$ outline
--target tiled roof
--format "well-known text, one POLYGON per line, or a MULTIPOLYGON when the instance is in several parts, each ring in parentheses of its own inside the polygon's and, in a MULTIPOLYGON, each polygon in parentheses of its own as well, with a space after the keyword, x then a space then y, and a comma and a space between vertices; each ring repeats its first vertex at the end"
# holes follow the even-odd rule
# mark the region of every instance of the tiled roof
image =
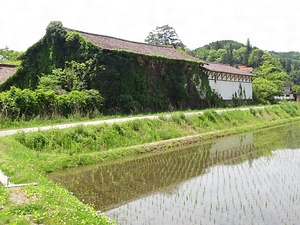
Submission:
POLYGON ((257 76, 247 71, 244 71, 237 68, 233 67, 229 65, 214 63, 209 62, 204 64, 204 68, 205 68, 210 71, 216 72, 220 72, 232 74, 246 75, 249 76, 257 76))
POLYGON ((15 65, 1 64, 0 65, 0 84, 2 83, 12 75, 16 72, 16 67, 15 65))
POLYGON ((79 33, 96 45, 103 49, 110 50, 115 50, 128 51, 140 54, 161 56, 173 59, 190 60, 200 62, 200 60, 199 59, 180 51, 179 51, 172 47, 157 45, 143 43, 130 41, 112 37, 102 35, 86 33, 85 32, 77 31, 79 33))
MULTIPOLYGON (((103 35, 95 34, 88 33, 75 30, 79 33, 94 44, 98 46, 103 49, 110 50, 115 50, 135 52, 135 53, 149 55, 156 55, 165 57, 173 59, 188 60, 199 62, 203 62, 197 58, 183 52, 179 51, 172 47, 166 46, 149 44, 137 42, 130 41, 113 37, 103 35)), ((213 63, 205 63, 204 68, 211 71, 218 72, 223 72, 227 73, 244 75, 255 76, 255 75, 246 71, 242 71, 234 67, 228 65, 213 63)))

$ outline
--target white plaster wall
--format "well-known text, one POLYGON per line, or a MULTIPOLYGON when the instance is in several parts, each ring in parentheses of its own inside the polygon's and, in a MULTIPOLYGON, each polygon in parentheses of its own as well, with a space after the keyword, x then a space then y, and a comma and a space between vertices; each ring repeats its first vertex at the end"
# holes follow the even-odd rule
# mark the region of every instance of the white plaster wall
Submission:
POLYGON ((232 100, 232 95, 236 92, 238 93, 240 83, 242 85, 242 89, 245 90, 246 94, 246 99, 252 99, 252 83, 242 83, 238 82, 222 81, 217 80, 216 82, 213 80, 209 80, 209 83, 212 90, 214 90, 221 95, 224 100, 232 100))

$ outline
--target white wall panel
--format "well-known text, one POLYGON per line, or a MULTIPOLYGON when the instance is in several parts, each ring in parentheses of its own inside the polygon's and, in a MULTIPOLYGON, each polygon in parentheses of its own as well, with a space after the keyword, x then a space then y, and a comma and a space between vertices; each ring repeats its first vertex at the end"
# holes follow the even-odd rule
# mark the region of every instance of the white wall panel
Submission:
POLYGON ((242 85, 242 89, 245 90, 246 94, 246 99, 252 99, 252 83, 233 82, 229 81, 223 81, 217 80, 216 82, 213 80, 209 80, 209 83, 212 90, 214 90, 221 95, 224 100, 232 100, 232 96, 235 92, 238 93, 240 84, 242 85))

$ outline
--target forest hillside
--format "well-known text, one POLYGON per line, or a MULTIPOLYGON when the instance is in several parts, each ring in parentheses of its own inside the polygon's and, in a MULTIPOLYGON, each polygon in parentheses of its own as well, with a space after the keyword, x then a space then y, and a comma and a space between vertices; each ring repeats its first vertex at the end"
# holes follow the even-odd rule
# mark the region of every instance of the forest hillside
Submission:
POLYGON ((209 62, 216 62, 225 64, 229 64, 232 66, 246 65, 245 66, 253 67, 255 72, 262 69, 260 67, 263 65, 264 61, 269 60, 277 70, 281 71, 286 72, 288 76, 288 80, 292 82, 297 85, 300 85, 300 52, 284 52, 264 51, 256 47, 251 45, 249 38, 246 43, 247 44, 243 44, 235 41, 229 40, 216 41, 191 51, 191 54, 196 57, 209 62))

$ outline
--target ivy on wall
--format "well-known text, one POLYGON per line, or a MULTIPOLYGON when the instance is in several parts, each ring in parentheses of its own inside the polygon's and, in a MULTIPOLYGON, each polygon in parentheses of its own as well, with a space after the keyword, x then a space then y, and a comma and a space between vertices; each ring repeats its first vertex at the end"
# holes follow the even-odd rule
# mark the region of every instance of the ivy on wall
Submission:
POLYGON ((39 83, 40 77, 47 75, 51 75, 53 70, 64 70, 66 66, 72 62, 84 63, 87 69, 85 77, 86 85, 86 89, 96 89, 104 99, 103 106, 104 113, 116 113, 120 112, 131 113, 193 108, 202 108, 210 105, 212 93, 209 86, 208 77, 201 65, 197 62, 171 59, 159 56, 151 56, 125 51, 113 51, 101 49, 93 44, 75 31, 64 28, 60 22, 52 22, 47 27, 46 34, 41 40, 27 50, 22 57, 22 62, 16 74, 1 85, 0 90, 8 90, 12 85, 22 89, 29 89, 33 90, 37 89, 39 83))

